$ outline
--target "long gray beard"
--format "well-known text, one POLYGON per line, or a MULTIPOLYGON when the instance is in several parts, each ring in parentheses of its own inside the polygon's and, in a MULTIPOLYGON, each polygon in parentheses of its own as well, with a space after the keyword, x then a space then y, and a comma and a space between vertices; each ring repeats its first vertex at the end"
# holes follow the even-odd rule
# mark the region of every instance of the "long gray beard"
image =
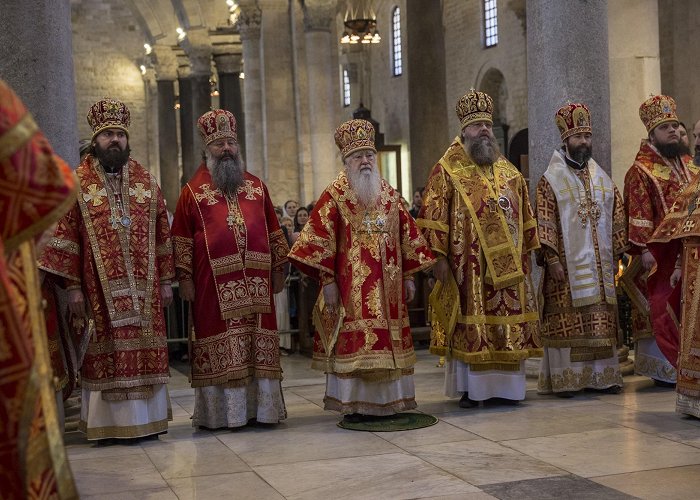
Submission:
POLYGON ((236 154, 233 158, 225 157, 218 160, 207 153, 206 158, 207 166, 211 174, 214 187, 218 188, 223 194, 230 197, 236 195, 238 188, 242 186, 244 177, 242 161, 240 154, 236 154))
POLYGON ((462 138, 465 149, 476 165, 481 166, 491 165, 497 161, 500 155, 500 151, 495 137, 482 137, 475 139, 471 139, 463 135, 462 138))
POLYGON ((378 201, 381 189, 381 178, 377 169, 374 169, 367 173, 361 172, 351 172, 350 169, 346 169, 349 182, 351 188, 355 193, 360 203, 366 207, 373 207, 378 201))

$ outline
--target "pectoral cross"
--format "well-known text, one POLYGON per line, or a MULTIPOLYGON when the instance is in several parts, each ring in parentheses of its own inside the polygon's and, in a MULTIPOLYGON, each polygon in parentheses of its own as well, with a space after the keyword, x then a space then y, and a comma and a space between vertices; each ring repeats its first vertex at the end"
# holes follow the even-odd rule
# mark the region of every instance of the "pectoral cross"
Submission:
POLYGON ((489 197, 486 201, 487 204, 491 213, 495 213, 497 212, 498 202, 495 198, 489 197))
POLYGON ((235 224, 236 225, 240 225, 243 223, 243 219, 237 214, 231 213, 228 214, 226 221, 227 219, 227 224, 229 228, 233 228, 235 224))
POLYGON ((111 226, 113 229, 117 229, 119 227, 121 219, 116 215, 114 211, 112 211, 111 215, 108 220, 110 222, 111 226))

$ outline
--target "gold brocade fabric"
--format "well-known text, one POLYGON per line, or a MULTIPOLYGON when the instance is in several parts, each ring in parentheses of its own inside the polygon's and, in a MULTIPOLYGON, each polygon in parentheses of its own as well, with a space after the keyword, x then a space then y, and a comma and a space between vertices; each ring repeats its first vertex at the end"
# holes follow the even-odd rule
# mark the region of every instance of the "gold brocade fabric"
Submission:
MULTIPOLYGON (((430 267, 434 259, 413 219, 401 203, 399 193, 383 181, 378 204, 366 211, 350 188, 345 172, 341 172, 333 183, 323 192, 302 232, 292 248, 289 257, 293 264, 306 274, 325 283, 332 281, 337 282, 344 311, 337 333, 321 337, 319 330, 331 331, 336 329, 334 319, 323 320, 323 313, 315 313, 319 321, 314 339, 313 368, 337 374, 346 374, 369 371, 373 372, 411 368, 415 363, 415 355, 404 297, 404 280, 414 273, 430 267), (337 338, 332 342, 327 341, 332 337, 337 338)), ((319 308, 323 301, 319 299, 315 307, 319 308)))
POLYGON ((417 222, 434 253, 446 257, 453 273, 459 292, 459 312, 454 332, 445 332, 440 322, 432 321, 431 352, 451 357, 472 364, 471 369, 517 369, 518 362, 531 356, 541 355, 537 302, 529 274, 530 252, 539 247, 536 224, 529 201, 527 187, 521 174, 502 157, 499 161, 499 175, 493 176, 491 189, 483 193, 508 199, 507 210, 500 206, 493 210, 502 210, 507 229, 507 240, 502 243, 518 250, 519 266, 523 271, 523 278, 499 289, 489 280, 482 236, 498 230, 474 220, 470 214, 491 210, 488 198, 466 200, 465 194, 474 192, 469 186, 484 180, 464 150, 460 141, 456 139, 432 171, 424 195, 424 202, 417 222))
POLYGON ((643 140, 634 162, 625 175, 624 188, 624 200, 627 217, 628 238, 631 247, 629 253, 633 255, 633 260, 624 273, 622 283, 632 302, 632 331, 635 341, 654 336, 649 319, 648 293, 646 284, 647 276, 638 261, 640 252, 671 208, 681 190, 698 176, 700 169, 693 164, 691 156, 683 156, 680 162, 672 162, 662 157, 654 147, 647 140, 643 140))
MULTIPOLYGON (((596 225, 591 225, 599 288, 602 298, 597 303, 580 307, 574 307, 568 277, 558 283, 550 275, 547 263, 558 259, 567 274, 569 271, 563 238, 564 229, 560 219, 556 196, 550 184, 544 176, 537 185, 537 206, 539 239, 542 247, 538 261, 544 265, 543 290, 543 313, 541 333, 543 347, 562 348, 571 348, 571 362, 609 358, 611 351, 610 347, 616 345, 618 326, 616 305, 606 303, 596 225)), ((625 250, 627 238, 623 203, 619 191, 615 188, 613 211, 613 234, 604 236, 611 243, 614 255, 619 255, 625 250)), ((588 191, 590 184, 588 169, 574 171, 588 191)), ((573 231, 573 224, 567 221, 566 228, 573 231)))
POLYGON ((165 206, 159 187, 151 174, 132 158, 124 168, 120 193, 130 221, 127 225, 114 223, 114 200, 116 193, 112 192, 98 163, 88 154, 76 171, 80 185, 78 202, 59 222, 52 238, 40 261, 40 268, 64 279, 65 285, 82 287, 87 309, 95 325, 81 369, 81 386, 92 391, 103 391, 107 398, 122 398, 124 394, 107 396, 112 389, 129 389, 144 395, 147 386, 166 383, 169 378, 167 343, 160 284, 175 277, 170 232, 165 206))
MULTIPOLYGON (((670 299, 668 306, 674 310, 680 309, 680 325, 676 325, 673 329, 677 329, 680 342, 678 356, 677 392, 688 398, 700 399, 700 314, 700 179, 699 177, 680 194, 667 215, 657 229, 649 242, 652 253, 656 256, 667 255, 669 260, 674 260, 679 251, 681 252, 681 268, 682 272, 680 304, 677 303, 678 298, 670 299), (682 251, 679 244, 682 243, 682 251)), ((663 336, 667 337, 676 333, 664 330, 663 336)), ((658 304, 652 303, 655 310, 658 304)), ((655 303, 657 297, 652 297, 655 303)))

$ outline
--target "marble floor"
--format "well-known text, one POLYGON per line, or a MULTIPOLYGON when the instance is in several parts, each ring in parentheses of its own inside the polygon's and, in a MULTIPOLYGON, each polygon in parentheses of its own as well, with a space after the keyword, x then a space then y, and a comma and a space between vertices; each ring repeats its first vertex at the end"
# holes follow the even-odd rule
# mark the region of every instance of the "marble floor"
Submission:
POLYGON ((675 391, 654 387, 649 380, 634 376, 625 377, 625 391, 617 395, 586 393, 570 400, 536 395, 536 379, 528 379, 527 400, 515 407, 491 406, 475 409, 462 409, 442 395, 443 371, 427 351, 420 351, 415 377, 419 410, 440 417, 437 425, 419 430, 389 433, 370 433, 344 430, 336 426, 338 415, 323 410, 324 376, 308 369, 309 359, 296 355, 284 357, 284 392, 289 418, 273 428, 247 427, 234 431, 201 431, 190 427, 194 396, 185 376, 174 369, 170 390, 174 415, 167 435, 142 444, 99 447, 87 442, 77 431, 66 433, 67 454, 82 498, 87 499, 361 499, 428 498, 477 500, 493 498, 506 499, 691 499, 700 497, 700 420, 684 418, 674 412, 675 391))

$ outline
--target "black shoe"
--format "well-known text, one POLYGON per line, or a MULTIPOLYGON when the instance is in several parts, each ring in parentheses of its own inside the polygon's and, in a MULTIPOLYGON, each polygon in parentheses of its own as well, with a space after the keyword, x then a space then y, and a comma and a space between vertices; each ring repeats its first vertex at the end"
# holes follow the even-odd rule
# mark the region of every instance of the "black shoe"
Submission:
POLYGON ((653 379, 654 383, 655 386, 665 388, 674 388, 676 387, 676 383, 668 382, 655 379, 653 379))
POLYGON ((347 423, 359 423, 363 421, 364 419, 364 415, 357 413, 353 413, 351 414, 347 414, 343 416, 343 421, 347 423))
POLYGON ((557 397, 565 399, 569 399, 574 397, 575 393, 571 391, 563 391, 561 392, 556 392, 554 393, 557 397))
POLYGON ((609 394, 620 394, 623 390, 622 386, 618 385, 613 385, 613 386, 603 389, 599 390, 600 393, 609 394))
POLYGON ((495 397, 488 400, 490 401, 497 404, 501 405, 514 406, 518 405, 520 402, 519 400, 515 400, 506 398, 495 397))
POLYGON ((468 392, 465 392, 462 396, 459 402, 459 407, 464 408, 473 408, 478 406, 478 401, 472 400, 468 397, 468 392))

